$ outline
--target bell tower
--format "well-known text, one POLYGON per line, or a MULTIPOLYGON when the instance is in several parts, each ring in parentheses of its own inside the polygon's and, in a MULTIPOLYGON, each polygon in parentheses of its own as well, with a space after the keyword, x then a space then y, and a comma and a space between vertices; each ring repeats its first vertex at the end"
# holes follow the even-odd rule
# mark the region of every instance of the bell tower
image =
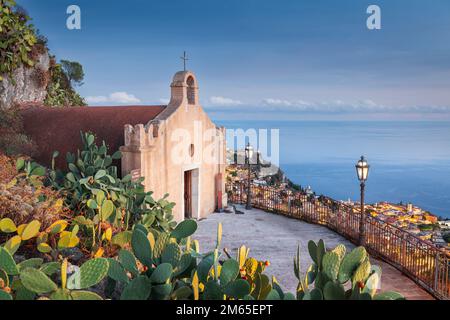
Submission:
POLYGON ((196 78, 194 74, 190 71, 180 71, 175 74, 172 81, 171 86, 171 98, 168 106, 175 105, 190 105, 195 106, 199 104, 198 93, 198 87, 196 78))

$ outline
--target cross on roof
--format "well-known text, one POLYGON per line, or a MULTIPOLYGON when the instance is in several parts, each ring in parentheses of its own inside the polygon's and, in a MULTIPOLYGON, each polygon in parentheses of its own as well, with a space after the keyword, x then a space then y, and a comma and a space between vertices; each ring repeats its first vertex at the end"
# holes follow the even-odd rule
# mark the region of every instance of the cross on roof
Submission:
POLYGON ((183 60, 184 71, 186 71, 186 61, 190 59, 187 58, 186 51, 184 51, 183 56, 179 58, 183 60))

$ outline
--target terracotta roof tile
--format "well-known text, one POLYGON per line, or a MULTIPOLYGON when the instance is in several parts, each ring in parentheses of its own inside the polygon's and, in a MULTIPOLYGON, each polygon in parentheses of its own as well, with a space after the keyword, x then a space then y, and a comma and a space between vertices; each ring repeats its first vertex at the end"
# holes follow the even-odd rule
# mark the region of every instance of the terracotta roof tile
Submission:
POLYGON ((145 124, 150 120, 154 119, 167 106, 124 106, 78 107, 54 108, 35 106, 25 107, 22 112, 24 123, 24 127, 26 134, 32 138, 39 151, 39 153, 33 157, 42 164, 49 166, 51 163, 52 152, 56 150, 60 152, 56 165, 60 168, 66 168, 65 157, 67 152, 74 152, 81 147, 80 131, 86 132, 89 131, 96 134, 99 144, 103 139, 107 143, 111 154, 119 149, 124 143, 124 125, 129 124, 133 125, 142 123, 145 124))

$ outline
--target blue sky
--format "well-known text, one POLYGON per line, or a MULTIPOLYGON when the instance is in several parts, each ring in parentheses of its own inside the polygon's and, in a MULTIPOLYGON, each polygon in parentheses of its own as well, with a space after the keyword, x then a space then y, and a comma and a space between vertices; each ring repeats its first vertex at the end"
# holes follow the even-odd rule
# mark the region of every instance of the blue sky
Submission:
POLYGON ((201 103, 215 119, 230 119, 238 116, 242 119, 386 119, 391 120, 450 119, 450 0, 391 0, 387 1, 343 0, 283 0, 279 1, 249 0, 195 0, 185 1, 139 0, 117 1, 95 0, 17 0, 33 17, 33 22, 49 40, 50 49, 58 58, 78 61, 83 64, 86 74, 84 85, 77 90, 93 104, 159 104, 169 98, 169 86, 173 73, 182 68, 181 55, 185 49, 189 57, 188 68, 196 73, 199 80, 201 103), (382 15, 382 30, 371 31, 366 28, 367 7, 372 4, 380 5, 382 15), (71 3, 81 7, 82 30, 68 30, 66 26, 66 9, 71 3))

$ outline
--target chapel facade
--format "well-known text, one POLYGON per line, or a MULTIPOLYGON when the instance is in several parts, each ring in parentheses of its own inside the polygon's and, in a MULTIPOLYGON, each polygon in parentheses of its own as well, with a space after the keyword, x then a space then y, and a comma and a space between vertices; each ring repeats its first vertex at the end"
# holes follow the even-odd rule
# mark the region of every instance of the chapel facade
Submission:
POLYGON ((169 193, 169 200, 178 204, 175 208, 175 215, 179 221, 185 218, 202 218, 217 209, 223 207, 225 194, 225 183, 224 179, 226 162, 225 128, 220 128, 215 125, 204 111, 199 102, 197 79, 193 73, 188 71, 183 71, 175 74, 171 86, 171 97, 169 103, 160 114, 148 122, 135 125, 124 125, 124 145, 120 149, 123 155, 122 160, 122 174, 126 174, 136 172, 145 178, 144 182, 146 189, 154 192, 156 198, 163 197, 165 193, 169 193))
POLYGON ((222 207, 226 204, 225 183, 226 149, 225 128, 216 126, 205 112, 199 102, 198 85, 195 75, 189 71, 176 72, 171 83, 171 98, 167 106, 117 106, 52 108, 32 105, 23 110, 24 129, 37 145, 38 154, 33 157, 40 163, 50 165, 52 152, 56 150, 62 155, 56 161, 57 167, 63 168, 66 164, 64 159, 67 152, 75 153, 81 148, 80 131, 96 133, 98 143, 104 140, 112 153, 119 149, 122 153, 120 164, 122 176, 129 174, 134 178, 144 177, 144 184, 146 191, 152 191, 156 200, 168 193, 168 200, 176 203, 173 212, 176 220, 181 221, 187 218, 200 219, 222 207))

